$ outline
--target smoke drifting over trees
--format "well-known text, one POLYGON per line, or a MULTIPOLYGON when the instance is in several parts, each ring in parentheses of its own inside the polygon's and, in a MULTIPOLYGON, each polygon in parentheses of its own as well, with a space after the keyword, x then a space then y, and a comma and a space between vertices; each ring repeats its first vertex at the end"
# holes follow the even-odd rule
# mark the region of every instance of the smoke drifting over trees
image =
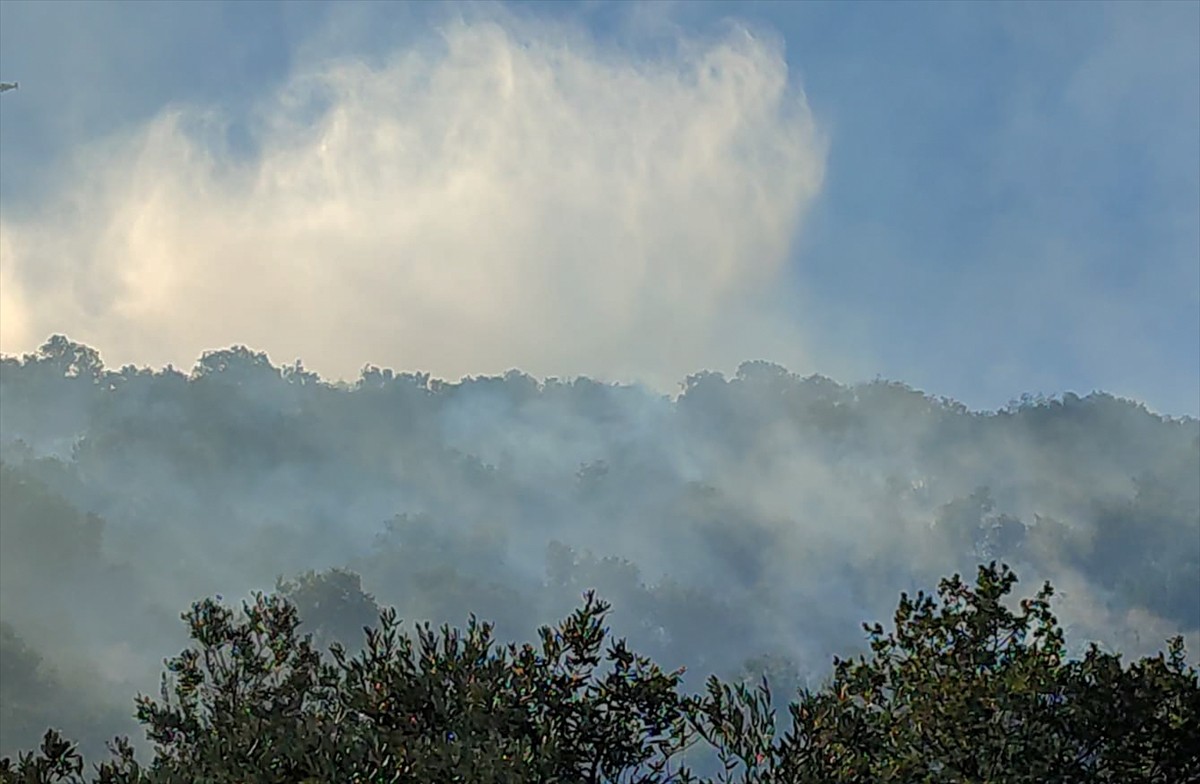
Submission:
POLYGON ((470 612, 496 623, 497 639, 530 639, 539 626, 565 616, 588 588, 612 603, 611 630, 668 670, 686 665, 685 685, 696 690, 708 674, 745 681, 767 672, 777 695, 829 677, 831 655, 863 649, 862 620, 887 617, 901 591, 913 592, 954 571, 971 574, 980 560, 1004 560, 1030 585, 1052 580, 1069 650, 1080 652, 1090 640, 1133 657, 1160 649, 1168 636, 1183 634, 1194 656, 1200 631, 1200 421, 1157 416, 1136 403, 1102 394, 1016 401, 1001 412, 974 412, 891 381, 846 386, 763 362, 744 363, 733 378, 705 372, 686 378, 677 397, 582 378, 537 380, 517 371, 455 382, 367 366, 355 383, 327 383, 297 363, 280 367, 246 347, 205 353, 191 371, 105 368, 96 350, 55 336, 35 354, 0 359, 0 533, 3 688, 0 694, 0 754, 33 747, 49 724, 60 727, 93 756, 114 733, 138 734, 130 717, 134 693, 156 693, 163 660, 188 644, 178 613, 201 597, 275 591, 291 599, 318 644, 362 645, 361 629, 391 605, 403 619, 462 625, 470 612))

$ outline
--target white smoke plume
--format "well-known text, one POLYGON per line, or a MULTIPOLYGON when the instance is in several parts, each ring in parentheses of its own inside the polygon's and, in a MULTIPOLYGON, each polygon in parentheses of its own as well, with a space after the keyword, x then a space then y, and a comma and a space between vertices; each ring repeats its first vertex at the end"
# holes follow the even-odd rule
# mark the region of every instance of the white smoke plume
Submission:
POLYGON ((788 248, 822 182, 825 144, 777 44, 737 27, 718 40, 680 40, 670 55, 651 58, 601 45, 552 26, 508 19, 452 22, 443 27, 437 47, 401 49, 379 63, 341 58, 300 64, 281 88, 261 100, 251 116, 253 150, 240 152, 226 142, 233 119, 214 107, 172 106, 145 126, 81 149, 57 203, 1 225, 0 351, 29 351, 54 331, 104 348, 107 361, 183 365, 214 346, 245 342, 284 360, 299 356, 325 376, 353 377, 367 361, 430 371, 445 378, 517 367, 539 376, 587 374, 670 385, 698 367, 731 368, 746 357, 767 356, 795 367, 808 366, 803 338, 777 293, 789 285, 788 248))

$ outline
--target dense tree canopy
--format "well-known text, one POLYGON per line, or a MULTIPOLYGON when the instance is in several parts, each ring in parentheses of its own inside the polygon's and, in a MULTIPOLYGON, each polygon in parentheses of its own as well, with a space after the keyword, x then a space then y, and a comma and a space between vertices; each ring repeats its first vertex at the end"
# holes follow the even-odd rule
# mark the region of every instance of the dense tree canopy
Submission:
POLYGON ((81 758, 56 731, 47 731, 40 751, 0 763, 4 783, 103 782, 107 784, 279 782, 682 782, 699 780, 686 755, 707 748, 720 763, 709 781, 776 782, 1180 782, 1200 779, 1200 674, 1186 662, 1180 639, 1170 641, 1168 652, 1127 664, 1094 646, 1081 659, 1069 659, 1050 602, 1050 584, 1013 610, 1009 598, 1017 576, 992 562, 971 586, 956 576, 942 581, 936 595, 902 596, 890 632, 879 624, 864 626, 871 637, 870 654, 834 663, 833 676, 817 689, 800 689, 788 707, 792 726, 779 735, 768 678, 756 690, 710 678, 704 695, 680 694, 680 672, 666 672, 619 640, 606 642, 608 605, 588 592, 582 605, 555 628, 542 627, 538 644, 496 646, 490 625, 471 618, 465 631, 418 626, 416 637, 401 633, 394 610, 384 610, 355 657, 334 643, 329 662, 299 629, 297 608, 280 595, 258 595, 238 613, 211 599, 196 603, 185 616, 194 645, 169 661, 160 699, 138 697, 137 714, 154 746, 154 759, 142 766, 125 740, 113 742, 114 757, 85 777, 81 758))
POLYGON ((977 412, 889 380, 847 385, 751 361, 729 376, 705 371, 685 380, 677 395, 585 378, 536 380, 520 372, 450 381, 369 366, 350 381, 324 381, 297 362, 281 366, 245 346, 206 352, 190 370, 105 367, 98 352, 58 335, 29 356, 0 358, 0 600, 6 673, 0 699, 0 756, 35 747, 47 725, 76 740, 87 761, 106 757, 105 740, 128 733, 142 758, 153 753, 130 716, 127 695, 154 690, 163 659, 186 643, 177 612, 200 598, 271 590, 294 605, 317 650, 336 640, 355 656, 364 643, 358 630, 387 606, 411 622, 458 623, 471 612, 490 620, 498 640, 536 639, 537 629, 572 612, 581 593, 592 588, 614 604, 606 622, 613 634, 678 678, 682 692, 702 690, 711 673, 736 688, 767 674, 779 694, 818 688, 833 655, 867 651, 857 620, 889 614, 897 596, 993 559, 1011 564, 1032 581, 1052 580, 1068 659, 1083 662, 1092 640, 1137 660, 1177 633, 1200 651, 1200 421, 1164 416, 1108 394, 1025 396, 1002 410, 977 412))

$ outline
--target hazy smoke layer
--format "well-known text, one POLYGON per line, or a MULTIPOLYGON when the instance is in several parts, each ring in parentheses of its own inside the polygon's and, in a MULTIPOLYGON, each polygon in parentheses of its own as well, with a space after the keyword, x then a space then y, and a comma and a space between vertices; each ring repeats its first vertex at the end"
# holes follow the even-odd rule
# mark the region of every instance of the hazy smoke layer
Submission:
POLYGON ((671 384, 698 366, 731 368, 748 354, 801 364, 804 348, 788 316, 771 298, 799 220, 821 185, 824 155, 820 135, 777 47, 737 28, 720 41, 680 41, 672 54, 651 59, 602 48, 567 30, 512 21, 449 23, 436 47, 399 51, 380 65, 334 59, 298 68, 278 93, 262 98, 252 118, 253 151, 234 150, 225 142, 232 118, 202 107, 173 107, 136 132, 83 149, 59 203, 1 227, 0 341, 5 352, 30 350, 50 332, 64 331, 104 348, 111 360, 187 364, 205 348, 244 341, 283 357, 301 356, 327 376, 353 378, 367 360, 424 369, 446 378, 518 367, 540 375, 588 374, 671 384))
POLYGON ((995 558, 1016 567, 1026 596, 1048 577, 1060 590, 1055 603, 1073 647, 1095 638, 1134 657, 1157 650, 1171 633, 1184 632, 1194 657, 1200 638, 1200 421, 1159 417, 1137 404, 1101 394, 1019 402, 1002 411, 977 413, 892 382, 843 386, 818 376, 801 378, 771 363, 744 363, 731 379, 710 372, 690 376, 678 398, 589 380, 541 381, 517 372, 454 383, 370 367, 352 384, 329 385, 299 365, 280 367, 244 347, 207 353, 190 372, 105 368, 96 351, 58 337, 24 358, 0 358, 0 643, 15 672, 0 692, 0 752, 33 744, 46 721, 60 722, 91 744, 126 730, 132 695, 156 690, 162 660, 185 644, 178 614, 199 597, 222 593, 229 603, 309 570, 351 569, 298 587, 308 631, 352 643, 376 602, 396 606, 402 618, 463 623, 469 612, 497 622, 501 639, 529 639, 537 625, 561 618, 589 587, 614 603, 613 631, 668 668, 687 664, 693 689, 706 674, 769 670, 781 696, 795 683, 825 676, 831 656, 860 648, 862 620, 889 620, 900 592, 934 588, 939 578, 995 558), (42 671, 23 645, 46 658, 42 671))

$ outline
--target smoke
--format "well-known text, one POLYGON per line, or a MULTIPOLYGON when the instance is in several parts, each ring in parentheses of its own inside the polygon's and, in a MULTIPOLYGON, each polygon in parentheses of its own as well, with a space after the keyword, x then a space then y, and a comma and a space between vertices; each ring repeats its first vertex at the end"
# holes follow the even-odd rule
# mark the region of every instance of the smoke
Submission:
MULTIPOLYGON (((742 365, 731 379, 698 372, 768 355, 801 372, 815 363, 790 302, 789 248, 822 184, 825 142, 775 43, 739 27, 706 41, 677 35, 653 56, 597 42, 568 29, 499 14, 445 23, 437 43, 400 49, 380 60, 308 56, 243 119, 214 107, 172 106, 143 126, 81 148, 58 200, 0 224, 0 350, 21 353, 57 332, 102 349, 110 369, 129 363, 189 367, 206 349, 246 343, 280 361, 300 356, 331 384, 243 349, 202 357, 194 373, 102 369, 97 355, 59 339, 31 358, 2 360, 5 531, 4 618, 71 683, 91 681, 95 698, 115 709, 156 685, 162 659, 185 644, 178 615, 195 598, 220 592, 234 600, 305 570, 347 565, 404 617, 461 622, 469 611, 500 623, 501 637, 523 637, 569 610, 588 586, 614 602, 614 628, 665 666, 728 673, 752 655, 787 655, 800 677, 823 678, 831 656, 861 649, 860 620, 887 618, 898 596, 992 557, 1012 562, 1030 593, 1044 575, 1057 584, 1073 642, 1097 637, 1133 654, 1180 630, 1196 651, 1196 477, 1200 446, 1196 420, 1168 420, 1104 395, 1048 401, 984 415, 896 384, 841 385, 762 363, 742 365), (685 390, 669 399, 645 386, 552 380, 583 375, 685 390), (531 374, 442 382, 516 367, 531 374), (428 373, 410 377, 363 367, 369 363, 428 373), (251 143, 234 142, 232 128, 246 121, 251 143)), ((98 738, 112 725, 88 719, 98 738)))
POLYGON ((228 141, 233 119, 214 107, 172 106, 135 132, 93 143, 80 151, 57 204, 3 224, 3 300, 0 346, 6 352, 30 350, 52 331, 104 347, 110 362, 187 363, 208 347, 245 342, 279 357, 301 356, 324 376, 353 377, 367 361, 427 370, 446 378, 517 367, 538 375, 588 375, 671 384, 697 367, 732 367, 747 356, 769 356, 797 367, 808 364, 802 334, 773 293, 786 286, 789 245, 823 180, 824 142, 777 44, 740 27, 709 41, 682 39, 654 58, 596 43, 563 27, 505 18, 448 22, 436 44, 396 51, 377 65, 343 57, 306 62, 251 111, 252 150, 236 150, 228 141))
MULTIPOLYGON (((208 353, 191 372, 105 369, 97 352, 59 337, 27 357, 0 360, 1 616, 60 673, 67 694, 86 693, 105 711, 119 711, 137 691, 152 692, 164 658, 186 645, 177 614, 196 598, 221 594, 234 600, 309 570, 346 567, 362 578, 361 587, 408 619, 461 624, 470 612, 496 622, 500 639, 523 639, 569 612, 587 587, 613 602, 612 630, 668 669, 685 664, 694 677, 735 674, 751 656, 783 661, 784 681, 823 678, 831 658, 862 649, 861 620, 888 618, 900 592, 933 588, 940 578, 996 558, 1017 568, 1027 596, 1046 578, 1059 588, 1057 608, 1075 648, 1093 639, 1133 656, 1157 650, 1167 634, 1184 633, 1193 656, 1200 645, 1196 546, 1200 522, 1200 422, 1159 417, 1134 403, 1103 395, 1027 401, 1002 412, 976 413, 893 382, 844 386, 761 362, 744 363, 731 380, 710 372, 690 376, 674 400, 637 386, 535 379, 519 373, 450 382, 367 367, 354 384, 328 384, 297 366, 279 367, 246 348, 208 353)), ((94 748, 117 724, 98 718, 72 720, 94 748)), ((31 745, 42 727, 29 726, 0 743, 31 745)), ((45 712, 45 722, 69 715, 65 698, 45 712)), ((304 621, 321 632, 325 613, 304 621)))

